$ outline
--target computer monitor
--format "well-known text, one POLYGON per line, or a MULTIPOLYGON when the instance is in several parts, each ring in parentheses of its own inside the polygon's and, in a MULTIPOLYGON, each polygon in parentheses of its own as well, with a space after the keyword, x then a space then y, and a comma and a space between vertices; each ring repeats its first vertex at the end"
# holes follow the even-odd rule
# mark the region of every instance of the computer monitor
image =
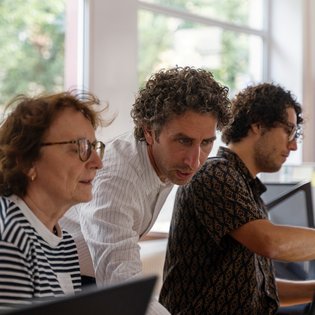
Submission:
POLYGON ((272 222, 279 224, 283 224, 309 227, 314 228, 314 218, 311 181, 307 181, 305 182, 301 182, 269 183, 265 183, 267 190, 262 196, 269 210, 269 215, 272 222))
MULTIPOLYGON (((268 191, 261 195, 269 210, 269 218, 273 223, 278 224, 307 227, 314 228, 314 216, 313 207, 312 186, 310 181, 303 182, 270 182, 272 183, 265 182, 268 191)), ((297 262, 275 262, 276 273, 277 277, 284 278, 291 280, 298 280, 315 279, 315 261, 297 262)))

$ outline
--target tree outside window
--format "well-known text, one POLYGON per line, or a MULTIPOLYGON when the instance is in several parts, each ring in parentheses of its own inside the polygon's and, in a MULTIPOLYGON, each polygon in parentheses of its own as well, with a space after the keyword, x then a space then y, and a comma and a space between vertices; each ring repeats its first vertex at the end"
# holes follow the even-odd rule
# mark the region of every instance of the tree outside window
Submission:
POLYGON ((18 0, 14 1, 8 0, 1 0, 0 5, 0 36, 1 40, 0 59, 0 105, 4 104, 17 94, 24 93, 31 95, 35 93, 48 92, 56 92, 64 89, 64 52, 65 30, 65 0, 18 0))
POLYGON ((176 9, 176 17, 172 17, 172 9, 168 15, 140 8, 138 15, 139 52, 138 56, 139 86, 142 86, 151 74, 161 68, 186 65, 204 68, 212 72, 216 79, 229 86, 232 92, 239 89, 248 83, 262 80, 263 72, 263 39, 255 33, 243 32, 242 29, 253 30, 258 30, 262 28, 262 0, 233 0, 213 1, 193 0, 189 1, 183 0, 147 0, 148 3, 176 9), (210 17, 212 23, 205 24, 189 20, 185 12, 195 13, 203 17, 210 17), (229 28, 223 27, 228 24, 233 26, 229 28), (182 11, 183 18, 178 17, 182 11), (212 22, 217 20, 217 25, 212 22))

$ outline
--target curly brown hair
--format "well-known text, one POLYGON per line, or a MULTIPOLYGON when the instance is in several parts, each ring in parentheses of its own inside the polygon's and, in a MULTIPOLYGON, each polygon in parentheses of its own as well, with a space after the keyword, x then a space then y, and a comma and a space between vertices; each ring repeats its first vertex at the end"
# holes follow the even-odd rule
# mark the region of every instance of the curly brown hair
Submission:
POLYGON ((150 77, 145 86, 139 93, 132 108, 131 113, 135 125, 134 130, 135 138, 140 141, 145 141, 144 132, 143 127, 155 130, 157 136, 159 135, 164 125, 176 116, 182 115, 187 111, 193 111, 202 114, 212 113, 218 120, 218 129, 221 130, 224 125, 226 125, 230 118, 230 102, 228 98, 228 88, 218 83, 210 72, 202 69, 195 69, 191 67, 176 67, 167 70, 163 69, 150 77))
POLYGON ((298 134, 300 134, 303 121, 301 105, 297 102, 295 97, 290 92, 279 85, 271 83, 262 83, 257 85, 249 86, 237 94, 232 100, 232 119, 229 125, 224 128, 222 134, 222 139, 226 144, 239 142, 242 139, 247 136, 249 130, 252 124, 257 123, 268 129, 275 127, 277 123, 287 123, 287 118, 288 120, 286 109, 291 107, 295 110, 297 117, 297 126, 298 134))
MULTIPOLYGON (((33 162, 39 159, 41 145, 44 134, 48 129, 58 114, 66 108, 72 108, 83 113, 95 129, 106 122, 101 119, 101 111, 97 112, 93 107, 100 104, 100 100, 90 93, 81 91, 68 91, 62 93, 47 95, 43 95, 36 97, 29 97, 25 95, 19 95, 12 99, 5 108, 5 112, 10 112, 0 127, 0 195, 7 195, 15 194, 22 197, 26 194, 28 183, 27 171, 32 167, 33 162)), ((108 108, 104 106, 103 110, 108 108)))

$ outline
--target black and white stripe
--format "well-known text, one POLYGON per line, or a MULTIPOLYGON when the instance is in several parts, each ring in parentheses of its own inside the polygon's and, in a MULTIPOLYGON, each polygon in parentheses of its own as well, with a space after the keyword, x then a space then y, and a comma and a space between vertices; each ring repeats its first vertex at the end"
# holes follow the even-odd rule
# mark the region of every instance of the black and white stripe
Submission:
POLYGON ((76 246, 72 238, 67 232, 63 231, 62 239, 47 231, 42 236, 40 232, 44 227, 37 228, 41 223, 37 222, 36 219, 30 221, 30 216, 25 214, 25 209, 18 204, 13 202, 11 198, 0 197, 0 310, 14 304, 29 304, 33 299, 42 298, 51 298, 63 295, 67 293, 79 291, 81 286, 81 281, 80 270, 76 246))

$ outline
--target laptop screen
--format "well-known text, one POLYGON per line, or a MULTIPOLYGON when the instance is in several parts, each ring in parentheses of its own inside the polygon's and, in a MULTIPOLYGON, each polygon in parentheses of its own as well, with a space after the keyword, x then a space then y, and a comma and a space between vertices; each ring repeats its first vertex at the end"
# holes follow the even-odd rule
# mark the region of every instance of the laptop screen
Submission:
POLYGON ((156 276, 146 276, 148 277, 138 278, 115 285, 100 287, 93 286, 87 288, 81 292, 75 295, 70 295, 58 298, 48 302, 41 302, 7 312, 1 314, 12 314, 35 315, 43 314, 47 315, 66 314, 81 315, 92 314, 121 315, 145 315, 157 278, 156 276))

